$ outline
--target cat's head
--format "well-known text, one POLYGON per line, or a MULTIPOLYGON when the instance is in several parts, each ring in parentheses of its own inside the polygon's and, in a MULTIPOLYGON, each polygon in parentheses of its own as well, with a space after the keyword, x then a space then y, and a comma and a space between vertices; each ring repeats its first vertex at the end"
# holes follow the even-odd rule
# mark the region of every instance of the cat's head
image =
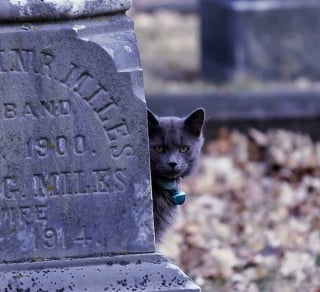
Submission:
POLYGON ((203 142, 202 131, 204 119, 204 110, 201 108, 194 111, 185 118, 171 117, 158 117, 148 109, 149 142, 150 146, 150 151, 151 171, 153 176, 157 176, 169 179, 175 179, 189 175, 194 169, 197 163, 203 142))

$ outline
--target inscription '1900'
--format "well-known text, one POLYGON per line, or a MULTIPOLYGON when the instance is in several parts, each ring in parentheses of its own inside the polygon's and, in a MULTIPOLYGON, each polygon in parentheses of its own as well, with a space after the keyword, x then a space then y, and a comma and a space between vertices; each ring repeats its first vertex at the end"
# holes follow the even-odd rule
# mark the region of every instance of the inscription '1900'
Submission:
MULTIPOLYGON (((88 152, 88 145, 86 137, 78 134, 72 137, 68 137, 64 135, 60 135, 55 137, 50 138, 46 137, 34 138, 30 138, 26 141, 25 148, 26 155, 25 157, 30 159, 35 157, 40 158, 44 158, 50 155, 54 155, 58 157, 63 156, 68 156, 72 150, 72 154, 80 156, 88 152)), ((91 154, 95 155, 95 150, 91 149, 91 154)))

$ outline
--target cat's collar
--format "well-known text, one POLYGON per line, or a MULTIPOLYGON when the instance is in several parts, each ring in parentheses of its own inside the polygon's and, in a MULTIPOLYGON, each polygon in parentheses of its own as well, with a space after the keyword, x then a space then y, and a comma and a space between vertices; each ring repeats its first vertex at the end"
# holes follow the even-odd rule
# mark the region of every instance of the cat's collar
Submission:
POLYGON ((186 194, 178 188, 179 186, 179 180, 177 179, 169 179, 157 178, 156 180, 155 178, 155 183, 163 189, 169 192, 171 196, 172 200, 175 205, 182 205, 185 201, 186 194))

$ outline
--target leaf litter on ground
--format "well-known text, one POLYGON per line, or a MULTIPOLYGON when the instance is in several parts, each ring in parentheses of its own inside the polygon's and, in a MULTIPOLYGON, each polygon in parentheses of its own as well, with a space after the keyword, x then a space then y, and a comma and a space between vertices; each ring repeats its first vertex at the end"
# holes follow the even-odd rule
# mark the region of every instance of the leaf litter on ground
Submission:
POLYGON ((320 143, 312 141, 308 135, 282 130, 269 130, 265 133, 252 128, 245 134, 221 128, 218 139, 206 142, 198 171, 195 175, 182 181, 182 187, 188 195, 188 200, 179 210, 177 219, 161 245, 160 250, 174 261, 201 286, 204 292, 223 291, 277 291, 320 292, 320 143))

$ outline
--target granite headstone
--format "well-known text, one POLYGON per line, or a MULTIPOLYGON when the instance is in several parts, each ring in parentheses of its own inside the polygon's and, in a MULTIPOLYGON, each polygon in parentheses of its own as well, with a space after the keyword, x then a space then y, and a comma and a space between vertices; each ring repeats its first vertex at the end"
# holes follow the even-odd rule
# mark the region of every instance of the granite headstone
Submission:
POLYGON ((308 0, 302 1, 290 0, 204 0, 200 2, 201 23, 202 71, 205 78, 218 81, 241 80, 272 80, 281 81, 294 80, 301 77, 313 80, 318 80, 320 76, 320 65, 318 53, 320 46, 318 35, 320 31, 320 2, 316 0, 308 0))
POLYGON ((177 267, 155 252, 146 119, 146 108, 138 50, 132 23, 125 15, 125 11, 130 7, 131 1, 100 0, 64 1, 56 0, 32 1, 2 0, 0 9, 0 150, 0 291, 95 291, 200 291, 177 267))

